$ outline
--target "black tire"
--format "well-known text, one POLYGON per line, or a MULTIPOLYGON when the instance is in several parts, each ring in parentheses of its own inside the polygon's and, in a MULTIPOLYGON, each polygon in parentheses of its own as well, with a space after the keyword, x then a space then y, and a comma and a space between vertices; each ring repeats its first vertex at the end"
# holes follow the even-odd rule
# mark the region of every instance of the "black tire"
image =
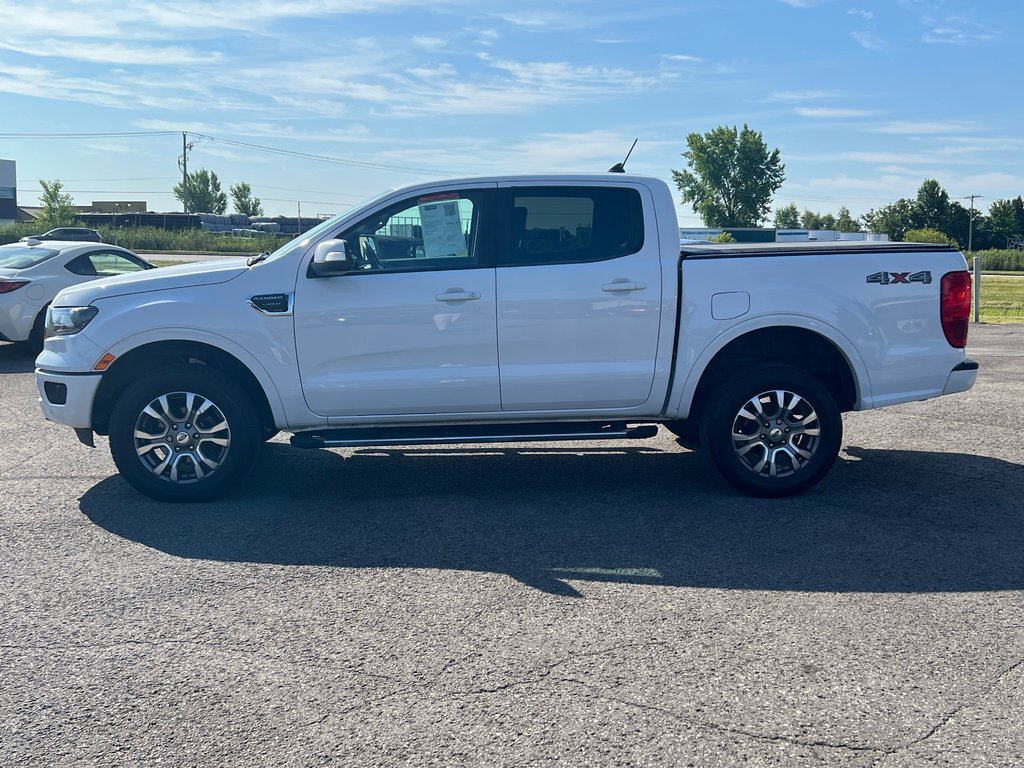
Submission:
POLYGON ((159 369, 144 375, 121 394, 112 411, 109 424, 110 448, 114 461, 125 480, 141 493, 159 501, 184 502, 209 500, 223 494, 240 481, 252 464, 262 443, 262 430, 257 409, 244 389, 223 373, 202 365, 159 369))
POLYGON ((664 422, 664 426, 677 437, 677 443, 681 446, 691 451, 701 451, 700 424, 694 419, 679 420, 664 422))
POLYGON ((26 342, 31 348, 42 349, 45 335, 45 320, 47 307, 43 307, 35 319, 29 336, 26 342))
POLYGON ((834 464, 842 442, 842 417, 832 395, 819 379, 797 368, 779 366, 756 369, 723 386, 710 401, 701 421, 701 438, 715 466, 728 482, 745 493, 759 497, 784 497, 799 494, 819 482, 834 464))

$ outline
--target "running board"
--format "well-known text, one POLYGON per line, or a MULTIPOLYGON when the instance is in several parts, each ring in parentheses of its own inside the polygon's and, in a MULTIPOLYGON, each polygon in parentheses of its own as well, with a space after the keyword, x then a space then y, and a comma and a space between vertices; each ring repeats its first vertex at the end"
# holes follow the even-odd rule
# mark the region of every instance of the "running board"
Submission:
POLYGON ((658 431, 657 425, 643 425, 630 428, 626 422, 560 422, 552 423, 489 424, 475 425, 427 425, 415 426, 338 428, 297 433, 291 437, 291 445, 302 448, 479 443, 623 439, 643 439, 653 437, 658 431))

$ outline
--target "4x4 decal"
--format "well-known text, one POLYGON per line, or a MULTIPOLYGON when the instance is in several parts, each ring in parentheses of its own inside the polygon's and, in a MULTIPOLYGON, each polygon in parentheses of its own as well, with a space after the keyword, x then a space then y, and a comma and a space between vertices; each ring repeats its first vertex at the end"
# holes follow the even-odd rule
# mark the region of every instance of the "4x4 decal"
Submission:
POLYGON ((884 285, 901 283, 904 284, 917 283, 930 284, 932 281, 931 271, 919 271, 914 273, 904 272, 877 272, 866 277, 866 282, 884 285))

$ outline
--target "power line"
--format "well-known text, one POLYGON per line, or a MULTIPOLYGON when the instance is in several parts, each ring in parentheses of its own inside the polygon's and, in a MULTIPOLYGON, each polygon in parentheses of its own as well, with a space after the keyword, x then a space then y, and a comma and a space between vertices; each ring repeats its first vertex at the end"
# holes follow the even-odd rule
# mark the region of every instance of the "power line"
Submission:
POLYGON ((154 136, 177 135, 178 131, 136 131, 134 132, 88 133, 0 133, 0 138, 11 139, 25 139, 42 138, 65 139, 100 138, 133 138, 154 136))
POLYGON ((67 182, 103 182, 126 181, 165 181, 176 180, 177 177, 133 177, 131 178, 91 178, 69 179, 61 179, 62 183, 67 182))
MULTIPOLYGON (((73 194, 106 194, 129 195, 166 194, 170 194, 169 190, 165 189, 161 190, 109 190, 87 189, 64 189, 63 186, 61 191, 73 194)), ((18 193, 31 194, 39 194, 40 190, 18 189, 18 193)))
POLYGON ((365 168, 394 171, 435 176, 436 175, 454 175, 449 171, 444 171, 393 166, 377 163, 373 163, 311 153, 300 152, 251 143, 221 138, 205 134, 192 132, 192 135, 212 141, 234 146, 257 150, 279 155, 365 168))
POLYGON ((248 142, 234 140, 192 131, 136 131, 130 132, 87 133, 0 133, 0 138, 15 139, 75 139, 98 138, 133 138, 187 134, 209 141, 278 155, 356 167, 433 176, 447 176, 456 175, 449 171, 399 166, 355 160, 347 158, 302 152, 248 142))

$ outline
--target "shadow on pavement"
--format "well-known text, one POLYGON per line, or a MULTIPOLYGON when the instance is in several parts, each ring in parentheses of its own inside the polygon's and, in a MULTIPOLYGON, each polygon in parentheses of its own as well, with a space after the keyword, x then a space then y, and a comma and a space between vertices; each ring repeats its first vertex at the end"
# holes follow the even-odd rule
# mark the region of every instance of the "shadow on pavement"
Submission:
POLYGON ((139 496, 117 476, 102 481, 81 497, 80 508, 94 523, 119 536, 182 558, 347 568, 429 568, 504 573, 547 593, 577 595, 569 581, 586 580, 734 589, 857 592, 949 592, 1024 589, 1024 506, 1021 502, 1024 467, 996 459, 964 454, 874 450, 851 447, 821 485, 795 500, 759 500, 742 497, 726 487, 698 454, 643 448, 595 448, 362 449, 347 457, 330 451, 302 451, 270 443, 243 487, 230 498, 207 504, 164 505, 139 496))
POLYGON ((0 373, 26 373, 33 372, 35 367, 34 362, 39 353, 39 348, 27 343, 16 343, 0 342, 0 373))

